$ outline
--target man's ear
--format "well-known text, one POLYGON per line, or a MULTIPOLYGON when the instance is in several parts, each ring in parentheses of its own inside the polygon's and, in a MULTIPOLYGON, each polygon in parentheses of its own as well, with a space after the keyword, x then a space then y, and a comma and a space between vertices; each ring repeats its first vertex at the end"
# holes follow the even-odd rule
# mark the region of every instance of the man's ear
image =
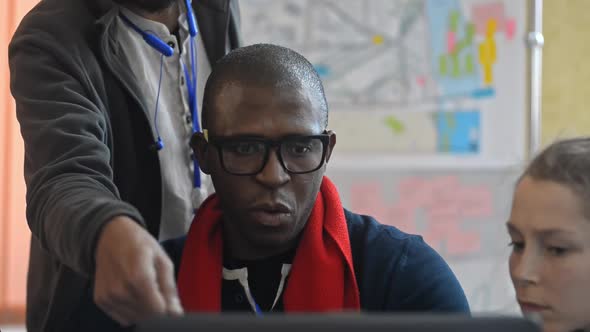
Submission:
POLYGON ((326 153, 326 157, 325 159, 326 163, 328 162, 331 156, 333 150, 336 144, 336 134, 334 131, 330 130, 328 130, 327 133, 329 136, 329 141, 326 153))
POLYGON ((209 162, 208 158, 209 144, 205 138, 202 132, 197 132, 192 135, 190 142, 190 145, 198 161, 201 171, 206 174, 210 174, 209 162))

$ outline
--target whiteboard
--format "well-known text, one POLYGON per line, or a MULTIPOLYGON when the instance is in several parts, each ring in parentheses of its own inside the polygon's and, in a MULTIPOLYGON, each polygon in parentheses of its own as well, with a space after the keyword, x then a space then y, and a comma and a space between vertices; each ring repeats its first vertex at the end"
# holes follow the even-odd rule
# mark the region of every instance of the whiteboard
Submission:
POLYGON ((269 42, 289 47, 303 54, 315 67, 323 81, 330 110, 329 127, 337 133, 337 145, 328 167, 328 175, 338 186, 344 205, 355 212, 371 215, 381 222, 421 236, 446 259, 462 284, 474 312, 516 313, 518 309, 508 272, 509 241, 504 224, 508 217, 514 185, 525 161, 527 89, 527 67, 526 22, 528 1, 500 0, 241 0, 242 28, 246 44, 269 42))
POLYGON ((329 164, 327 174, 337 185, 344 206, 357 213, 371 215, 384 224, 389 224, 409 233, 421 235, 450 265, 464 289, 472 310, 478 312, 517 313, 518 309, 508 271, 509 240, 505 224, 509 215, 514 184, 521 171, 519 167, 507 169, 462 169, 458 170, 450 169, 429 170, 421 169, 397 169, 393 171, 387 167, 373 167, 370 172, 361 172, 357 169, 333 167, 329 164))
POLYGON ((511 163, 524 160, 525 153, 526 63, 526 1, 491 0, 241 0, 242 28, 246 44, 269 42, 289 47, 301 53, 313 63, 322 78, 330 108, 330 128, 343 135, 338 138, 339 152, 352 155, 390 154, 403 161, 415 159, 446 165, 465 160, 482 164, 489 162, 511 163))

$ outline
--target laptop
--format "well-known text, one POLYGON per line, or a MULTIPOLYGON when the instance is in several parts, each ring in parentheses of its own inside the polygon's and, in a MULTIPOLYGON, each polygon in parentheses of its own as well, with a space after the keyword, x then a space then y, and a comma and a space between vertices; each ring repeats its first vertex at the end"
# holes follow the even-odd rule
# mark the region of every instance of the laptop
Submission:
POLYGON ((522 332, 541 332, 540 327, 531 321, 521 317, 487 316, 475 317, 426 313, 422 314, 292 314, 287 315, 277 314, 271 314, 260 317, 249 314, 229 314, 215 315, 193 314, 175 318, 163 317, 143 322, 137 326, 136 332, 162 332, 166 331, 177 332, 237 332, 318 332, 322 331, 337 332, 393 332, 397 331, 420 332, 522 332))

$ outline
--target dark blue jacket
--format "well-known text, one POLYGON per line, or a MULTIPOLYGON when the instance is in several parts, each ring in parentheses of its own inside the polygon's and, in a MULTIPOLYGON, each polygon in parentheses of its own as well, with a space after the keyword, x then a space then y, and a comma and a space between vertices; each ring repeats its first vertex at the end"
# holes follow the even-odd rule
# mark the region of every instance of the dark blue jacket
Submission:
MULTIPOLYGON (((404 311, 408 312, 427 311, 456 312, 469 313, 469 306, 462 288, 450 268, 439 254, 423 241, 422 237, 405 233, 392 226, 380 224, 372 217, 355 214, 345 209, 345 216, 347 221, 355 272, 360 293, 361 307, 362 311, 404 311)), ((178 269, 185 239, 183 238, 166 241, 163 245, 178 269)))

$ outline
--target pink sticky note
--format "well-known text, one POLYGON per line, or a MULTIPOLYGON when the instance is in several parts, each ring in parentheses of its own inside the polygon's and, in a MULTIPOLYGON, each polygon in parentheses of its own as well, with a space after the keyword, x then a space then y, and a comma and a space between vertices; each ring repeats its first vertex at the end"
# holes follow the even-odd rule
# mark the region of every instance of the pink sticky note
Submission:
POLYGON ((459 220, 455 218, 450 218, 444 219, 440 218, 438 219, 429 219, 427 224, 427 228, 420 232, 426 242, 433 247, 438 250, 442 249, 450 235, 451 232, 456 232, 458 225, 459 220))
POLYGON ((427 204, 432 200, 432 192, 431 185, 428 180, 421 179, 412 177, 399 181, 397 189, 400 199, 400 201, 404 201, 406 205, 412 205, 414 208, 420 206, 427 204))
POLYGON ((450 202, 441 201, 432 206, 427 208, 426 213, 427 217, 433 221, 435 221, 441 218, 454 218, 458 219, 461 215, 460 208, 458 202, 454 201, 450 202))
POLYGON ((460 186, 459 179, 455 176, 440 176, 433 178, 430 182, 430 189, 434 195, 438 196, 453 195, 460 186))
POLYGON ((476 27, 476 32, 480 35, 485 36, 487 28, 487 22, 491 19, 497 20, 498 24, 497 29, 500 30, 504 28, 505 14, 504 3, 499 1, 495 2, 491 2, 472 6, 472 20, 476 27))
POLYGON ((383 200, 382 189, 381 185, 374 183, 356 183, 351 186, 351 208, 356 212, 362 214, 366 214, 374 216, 377 218, 386 214, 386 206, 383 200))
POLYGON ((516 21, 514 18, 510 18, 506 20, 506 24, 505 29, 506 36, 508 40, 512 40, 513 39, 516 32, 516 21))
POLYGON ((492 194, 489 188, 482 186, 478 186, 476 187, 466 187, 457 192, 456 199, 460 202, 461 210, 461 215, 466 218, 484 218, 492 216, 492 194))
POLYGON ((425 181, 419 178, 415 177, 409 177, 403 179, 399 181, 398 186, 398 190, 400 195, 404 196, 405 195, 411 194, 417 191, 422 191, 425 186, 427 185, 425 181))
POLYGON ((423 234, 425 241, 435 248, 440 250, 444 245, 448 254, 453 255, 462 255, 475 254, 481 250, 481 234, 471 231, 462 230, 458 219, 454 218, 440 218, 435 221, 431 221, 429 229, 425 232, 423 234))
POLYGON ((481 249, 481 235, 475 232, 454 232, 448 235, 446 243, 449 255, 465 255, 478 253, 481 249))
POLYGON ((456 45, 456 36, 455 32, 451 31, 450 31, 448 32, 447 33, 447 52, 450 54, 454 52, 456 45))
POLYGON ((389 209, 386 217, 379 220, 383 223, 394 226, 401 230, 405 232, 414 234, 417 233, 416 221, 415 216, 415 209, 412 208, 403 204, 397 204, 389 209))
POLYGON ((424 87, 426 84, 426 78, 423 76, 418 76, 416 79, 417 84, 421 87, 424 87))

